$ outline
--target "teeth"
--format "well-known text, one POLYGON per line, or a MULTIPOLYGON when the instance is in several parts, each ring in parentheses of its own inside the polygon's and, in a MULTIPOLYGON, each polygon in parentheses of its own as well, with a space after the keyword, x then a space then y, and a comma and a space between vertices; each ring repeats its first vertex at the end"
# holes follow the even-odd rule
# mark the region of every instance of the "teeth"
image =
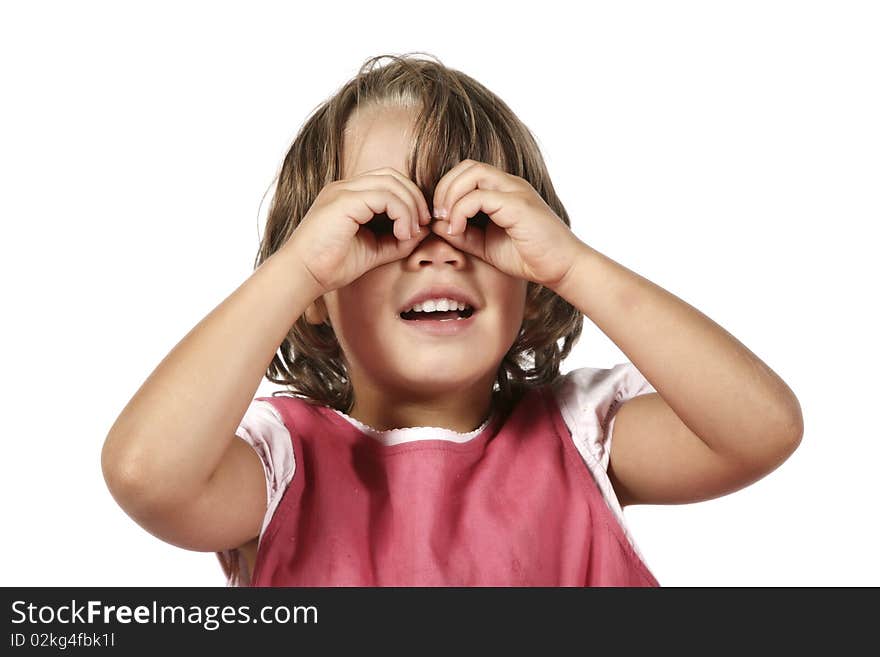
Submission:
POLYGON ((437 299, 432 299, 416 304, 405 312, 415 311, 416 312, 425 312, 444 311, 457 310, 462 311, 469 307, 467 304, 448 298, 439 298, 437 299))

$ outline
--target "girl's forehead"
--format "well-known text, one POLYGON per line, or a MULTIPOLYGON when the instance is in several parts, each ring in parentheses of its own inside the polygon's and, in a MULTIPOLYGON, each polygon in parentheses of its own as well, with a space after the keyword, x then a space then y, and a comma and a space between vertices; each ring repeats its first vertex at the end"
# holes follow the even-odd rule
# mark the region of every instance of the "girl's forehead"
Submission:
POLYGON ((400 120, 388 121, 380 117, 375 117, 371 120, 360 121, 350 130, 346 129, 346 135, 343 141, 343 167, 344 177, 348 178, 365 172, 384 167, 392 167, 402 172, 406 171, 408 158, 413 144, 412 126, 402 118, 400 120))

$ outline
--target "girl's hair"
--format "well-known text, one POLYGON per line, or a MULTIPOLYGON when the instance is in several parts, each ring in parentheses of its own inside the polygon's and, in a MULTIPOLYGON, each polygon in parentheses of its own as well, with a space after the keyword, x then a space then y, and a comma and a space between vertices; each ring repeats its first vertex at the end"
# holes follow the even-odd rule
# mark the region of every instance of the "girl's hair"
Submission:
MULTIPOLYGON (((556 194, 536 142, 531 133, 501 99, 472 78, 440 63, 407 55, 382 55, 367 59, 356 76, 313 112, 300 130, 284 158, 254 269, 286 243, 324 186, 342 177, 344 132, 354 112, 391 108, 412 109, 416 121, 407 174, 429 200, 441 176, 464 158, 485 162, 527 180, 554 212, 570 227, 569 216, 556 194), (388 65, 376 66, 385 57, 392 59, 388 65)), ((577 341, 583 326, 583 316, 575 307, 549 289, 529 281, 523 322, 517 339, 499 364, 493 389, 493 405, 506 415, 527 389, 553 382, 559 375, 559 365, 577 341)), ((291 395, 348 413, 355 400, 342 351, 330 324, 309 324, 304 315, 296 320, 268 368, 267 379, 290 388, 272 395, 291 395)))

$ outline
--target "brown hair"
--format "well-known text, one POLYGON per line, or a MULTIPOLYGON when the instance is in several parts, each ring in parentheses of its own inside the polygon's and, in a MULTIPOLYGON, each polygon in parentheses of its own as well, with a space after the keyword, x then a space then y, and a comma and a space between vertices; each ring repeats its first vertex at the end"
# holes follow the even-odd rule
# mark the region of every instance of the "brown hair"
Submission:
MULTIPOLYGON (((416 116, 413 142, 406 173, 429 200, 441 176, 464 158, 485 162, 528 181, 555 213, 570 227, 570 218, 554 190, 540 151, 531 133, 501 99, 466 74, 412 54, 382 55, 367 59, 356 76, 312 112, 294 140, 283 162, 254 268, 258 267, 287 241, 323 187, 342 176, 344 130, 354 112, 377 108, 407 108, 416 116), (377 66, 385 57, 392 59, 386 66, 377 66)), ((559 375, 559 365, 577 341, 583 326, 583 316, 576 308, 548 288, 528 282, 525 317, 519 335, 499 365, 492 402, 506 414, 527 389, 553 382, 559 375)), ((348 413, 355 399, 339 343, 330 324, 309 324, 303 315, 294 324, 268 367, 266 378, 290 389, 272 394, 289 394, 348 413)))

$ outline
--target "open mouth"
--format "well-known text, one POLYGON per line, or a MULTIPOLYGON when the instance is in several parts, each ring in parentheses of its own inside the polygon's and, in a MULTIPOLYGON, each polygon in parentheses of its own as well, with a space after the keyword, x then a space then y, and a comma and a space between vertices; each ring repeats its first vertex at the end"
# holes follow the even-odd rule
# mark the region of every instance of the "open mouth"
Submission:
POLYGON ((412 321, 421 321, 425 320, 444 321, 456 321, 469 318, 473 315, 475 309, 468 307, 463 310, 433 311, 416 311, 412 310, 399 313, 402 320, 412 321))

